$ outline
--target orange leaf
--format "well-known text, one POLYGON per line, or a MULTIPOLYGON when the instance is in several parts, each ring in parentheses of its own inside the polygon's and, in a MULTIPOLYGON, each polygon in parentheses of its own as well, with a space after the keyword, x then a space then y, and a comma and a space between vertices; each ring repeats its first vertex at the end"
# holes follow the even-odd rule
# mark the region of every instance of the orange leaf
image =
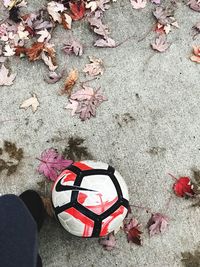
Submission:
POLYGON ((74 20, 78 20, 82 19, 85 13, 85 6, 83 2, 79 3, 72 3, 68 4, 70 5, 70 10, 72 14, 71 13, 71 18, 74 20))
POLYGON ((39 59, 44 47, 44 43, 39 42, 35 42, 31 47, 26 49, 26 53, 30 61, 34 61, 38 59, 39 59))
POLYGON ((75 70, 71 70, 69 73, 69 74, 66 79, 65 83, 64 88, 61 92, 62 93, 67 93, 70 97, 73 88, 78 78, 78 73, 77 69, 73 69, 75 70))
POLYGON ((26 54, 27 48, 26 48, 23 46, 15 46, 15 54, 16 56, 20 56, 22 54, 26 54))

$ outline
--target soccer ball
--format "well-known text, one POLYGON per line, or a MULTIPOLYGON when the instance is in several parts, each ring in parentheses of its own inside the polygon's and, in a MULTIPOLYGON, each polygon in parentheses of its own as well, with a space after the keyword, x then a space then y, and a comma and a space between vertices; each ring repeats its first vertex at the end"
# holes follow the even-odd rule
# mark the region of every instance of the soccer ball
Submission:
POLYGON ((80 161, 72 164, 59 175, 53 186, 52 193, 52 201, 56 216, 64 228, 69 232, 74 235, 82 237, 100 237, 105 236, 114 231, 117 232, 122 224, 123 221, 127 214, 129 205, 129 199, 127 186, 121 175, 112 167, 105 163, 92 161, 80 161))

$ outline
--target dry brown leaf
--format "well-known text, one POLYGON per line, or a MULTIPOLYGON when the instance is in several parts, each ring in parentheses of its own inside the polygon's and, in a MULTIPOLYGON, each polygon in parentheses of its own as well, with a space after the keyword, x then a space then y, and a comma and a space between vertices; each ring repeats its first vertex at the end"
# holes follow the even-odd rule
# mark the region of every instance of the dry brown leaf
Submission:
POLYGON ((16 56, 20 56, 22 54, 26 54, 27 50, 28 49, 23 46, 15 46, 15 54, 16 56))
POLYGON ((31 47, 26 49, 26 54, 28 57, 30 61, 34 61, 40 58, 40 56, 44 48, 44 43, 39 42, 35 42, 31 47))
POLYGON ((90 64, 86 64, 84 70, 83 68, 83 72, 87 73, 91 76, 93 76, 102 75, 104 71, 104 67, 102 59, 94 57, 95 56, 89 56, 89 59, 91 63, 90 64))
POLYGON ((75 84, 78 79, 78 75, 79 77, 77 69, 72 69, 69 73, 65 81, 65 83, 64 87, 61 91, 61 94, 65 94, 64 93, 68 94, 68 96, 70 96, 73 88, 75 84))
POLYGON ((71 29, 72 19, 68 14, 64 13, 62 15, 61 13, 62 24, 65 30, 66 29, 71 29))
POLYGON ((57 65, 56 60, 56 56, 55 51, 53 47, 55 45, 53 45, 46 43, 44 46, 44 47, 43 51, 47 53, 49 57, 50 57, 53 64, 55 66, 57 65))

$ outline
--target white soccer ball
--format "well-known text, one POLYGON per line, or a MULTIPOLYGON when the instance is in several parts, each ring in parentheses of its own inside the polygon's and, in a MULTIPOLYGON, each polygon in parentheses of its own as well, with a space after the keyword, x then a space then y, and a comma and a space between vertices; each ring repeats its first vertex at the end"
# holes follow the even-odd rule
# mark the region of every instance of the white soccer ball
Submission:
POLYGON ((92 161, 82 161, 78 162, 75 162, 62 172, 56 180, 52 190, 52 200, 56 216, 64 228, 69 232, 74 235, 82 237, 100 237, 105 236, 114 231, 118 231, 123 221, 127 214, 129 205, 129 198, 127 186, 121 175, 112 167, 105 163, 92 161))

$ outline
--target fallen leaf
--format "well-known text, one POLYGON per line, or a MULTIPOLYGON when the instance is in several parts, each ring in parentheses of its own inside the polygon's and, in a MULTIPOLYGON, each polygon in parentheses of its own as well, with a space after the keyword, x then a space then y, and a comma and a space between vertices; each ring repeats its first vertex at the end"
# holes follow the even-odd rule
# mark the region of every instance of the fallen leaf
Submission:
POLYGON ((190 59, 194 62, 200 63, 200 46, 193 46, 193 54, 195 54, 191 56, 190 59))
POLYGON ((43 52, 47 53, 47 54, 51 59, 52 62, 54 66, 57 66, 56 60, 56 56, 54 48, 54 45, 49 43, 45 43, 44 45, 43 52))
POLYGON ((151 0, 151 2, 159 5, 161 1, 162 0, 151 0))
POLYGON ((32 109, 33 113, 35 113, 36 112, 39 105, 39 102, 35 93, 34 95, 33 93, 32 97, 29 98, 24 101, 23 102, 20 106, 21 109, 25 109, 26 111, 30 106, 32 109))
POLYGON ((74 3, 69 2, 71 3, 69 3, 71 14, 71 18, 74 20, 79 20, 83 18, 85 13, 85 7, 84 2, 80 1, 82 2, 74 3))
POLYGON ((45 79, 43 80, 49 84, 53 84, 59 81, 63 76, 64 72, 61 72, 61 74, 57 74, 56 72, 52 71, 50 71, 47 79, 46 77, 45 79))
POLYGON ((193 27, 194 29, 200 33, 200 22, 196 23, 193 27))
POLYGON ((15 53, 15 48, 11 48, 9 44, 7 44, 4 46, 4 50, 3 55, 9 57, 9 56, 13 56, 15 53))
POLYGON ((183 197, 187 196, 192 197, 194 195, 193 186, 191 182, 191 179, 188 177, 181 177, 177 179, 177 178, 170 174, 169 174, 172 178, 176 180, 176 181, 173 185, 173 189, 175 194, 179 197, 183 197))
POLYGON ((70 102, 65 108, 65 109, 69 109, 73 110, 71 111, 71 115, 74 116, 76 113, 76 111, 79 105, 79 102, 75 100, 69 99, 69 103, 70 102))
POLYGON ((110 5, 109 6, 110 0, 98 0, 92 1, 88 0, 86 4, 86 8, 89 9, 91 9, 91 12, 93 12, 97 9, 98 9, 104 12, 105 10, 109 9, 110 5))
POLYGON ((62 22, 62 20, 60 12, 63 12, 65 9, 63 4, 55 2, 56 1, 52 1, 48 3, 47 6, 47 10, 49 14, 50 14, 53 19, 53 21, 60 23, 62 22))
POLYGON ((163 35, 159 35, 155 40, 155 41, 151 43, 151 45, 153 49, 158 51, 159 52, 164 52, 168 49, 170 45, 166 40, 166 38, 164 34, 163 35))
POLYGON ((45 40, 47 43, 51 38, 51 36, 49 32, 48 33, 47 29, 43 29, 45 30, 38 31, 37 34, 42 35, 38 38, 37 42, 42 42, 42 44, 45 40))
POLYGON ((150 236, 152 236, 156 234, 163 233, 165 232, 169 223, 169 218, 166 216, 160 213, 153 213, 147 224, 149 231, 150 236))
POLYGON ((90 1, 88 2, 87 2, 85 7, 87 8, 85 9, 91 9, 91 12, 94 12, 98 7, 98 2, 96 1, 90 1))
POLYGON ((12 75, 8 76, 9 71, 4 65, 3 63, 0 70, 0 86, 7 85, 5 86, 9 86, 13 84, 13 80, 15 79, 16 75, 17 74, 10 74, 12 75))
POLYGON ((130 0, 131 2, 132 7, 135 9, 140 9, 145 8, 145 7, 147 3, 147 1, 145 0, 130 0))
POLYGON ((52 58, 47 54, 44 52, 41 53, 41 58, 48 67, 50 71, 55 71, 53 70, 57 69, 58 66, 53 64, 52 58))
POLYGON ((165 25, 164 26, 164 30, 166 34, 166 35, 169 34, 170 30, 171 32, 171 25, 169 24, 165 25))
POLYGON ((78 79, 78 73, 77 69, 74 69, 70 71, 65 81, 65 83, 64 87, 61 91, 61 93, 67 93, 68 95, 69 96, 70 96, 73 88, 75 84, 78 79))
POLYGON ((67 15, 69 14, 63 13, 61 14, 62 24, 65 29, 71 29, 72 20, 71 16, 67 15))
POLYGON ((200 1, 198 0, 188 0, 190 1, 186 4, 189 5, 190 8, 195 11, 200 12, 200 1))
POLYGON ((86 64, 83 70, 83 72, 87 73, 91 76, 93 76, 102 75, 104 71, 104 68, 102 59, 91 56, 89 56, 90 62, 91 62, 90 64, 86 64))
POLYGON ((94 46, 101 47, 108 47, 112 48, 116 47, 116 45, 115 41, 111 38, 106 38, 108 39, 98 39, 94 44, 94 46))
POLYGON ((125 218, 124 221, 124 228, 123 226, 124 231, 127 235, 127 238, 128 242, 132 242, 138 245, 142 245, 141 234, 143 233, 140 230, 140 226, 142 225, 139 225, 137 220, 134 218, 129 219, 125 218))
POLYGON ((64 42, 64 47, 62 49, 65 53, 69 55, 73 53, 77 56, 82 56, 83 52, 83 47, 81 43, 73 38, 73 39, 65 43, 64 42))
POLYGON ((101 245, 105 248, 104 249, 109 251, 115 248, 116 244, 116 239, 113 233, 108 234, 106 237, 100 239, 99 241, 100 245, 101 245))
POLYGON ((154 10, 153 14, 157 20, 159 24, 165 25, 170 24, 176 21, 174 17, 173 16, 173 10, 168 8, 169 9, 161 7, 156 7, 155 12, 154 10))
POLYGON ((26 49, 26 54, 28 57, 30 61, 34 61, 40 58, 42 52, 44 48, 44 43, 36 42, 31 46, 31 47, 26 49))
POLYGON ((52 148, 51 148, 42 152, 41 156, 40 158, 36 158, 40 161, 40 164, 37 169, 37 170, 40 174, 44 174, 44 176, 50 180, 55 181, 59 173, 70 165, 71 165, 73 161, 64 159, 62 156, 57 153, 57 151, 52 148))
POLYGON ((15 55, 18 56, 23 55, 21 54, 25 55, 26 54, 26 50, 28 50, 23 46, 15 46, 15 55))
POLYGON ((76 101, 79 103, 71 102, 72 103, 65 108, 67 109, 71 109, 73 110, 73 114, 79 114, 80 119, 83 121, 92 117, 90 116, 96 116, 96 110, 97 108, 102 102, 107 100, 108 99, 99 92, 100 89, 94 90, 93 88, 86 86, 83 85, 83 89, 78 90, 76 93, 72 94, 69 100, 70 101, 76 101), (75 109, 76 107, 76 111, 75 109))

